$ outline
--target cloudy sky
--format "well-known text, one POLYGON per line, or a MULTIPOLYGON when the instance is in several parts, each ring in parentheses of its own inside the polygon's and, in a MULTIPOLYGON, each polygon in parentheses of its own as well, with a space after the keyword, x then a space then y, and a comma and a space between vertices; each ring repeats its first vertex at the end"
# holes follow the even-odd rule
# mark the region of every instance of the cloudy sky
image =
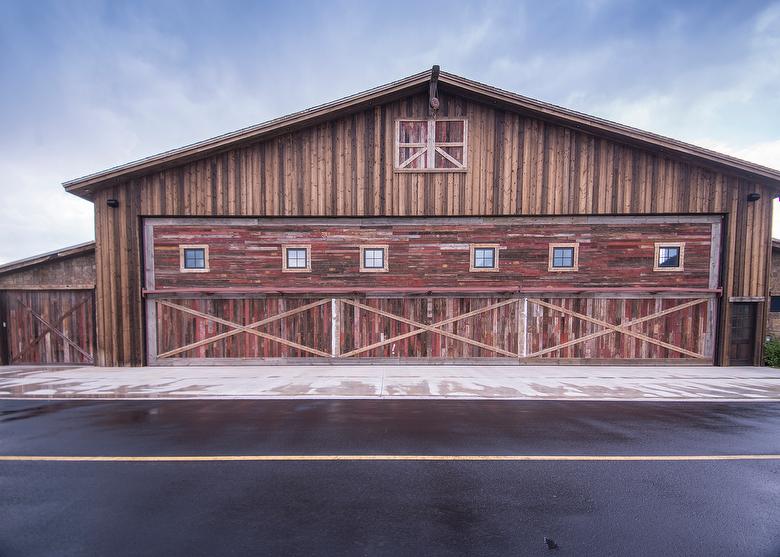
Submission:
POLYGON ((325 102, 427 69, 436 62, 448 71, 516 92, 725 152, 780 169, 780 2, 681 2, 615 0, 500 2, 337 2, 309 1, 266 3, 261 2, 195 1, 103 2, 2 0, 0 10, 0 263, 94 238, 91 204, 62 192, 62 181, 325 102))

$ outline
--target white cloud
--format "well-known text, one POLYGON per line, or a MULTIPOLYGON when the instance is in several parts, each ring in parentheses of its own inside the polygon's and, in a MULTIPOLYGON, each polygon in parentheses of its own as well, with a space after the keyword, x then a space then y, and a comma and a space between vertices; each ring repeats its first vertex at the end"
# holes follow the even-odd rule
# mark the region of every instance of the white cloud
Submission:
POLYGON ((701 139, 697 143, 704 147, 748 161, 753 162, 774 169, 780 170, 780 139, 772 141, 760 142, 744 145, 734 145, 710 139, 701 139))
POLYGON ((44 157, 36 160, 32 158, 23 159, 14 164, 6 160, 0 161, 0 174, 5 182, 2 193, 3 202, 0 206, 0 232, 4 236, 0 245, 0 264, 13 260, 83 242, 94 238, 93 211, 92 204, 65 193, 59 186, 59 176, 45 169, 49 161, 44 157), (40 187, 45 183, 49 187, 40 187))
MULTIPOLYGON (((610 0, 586 0, 562 11, 537 4, 481 3, 440 14, 432 26, 427 18, 389 17, 383 8, 345 3, 310 14, 306 26, 296 24, 295 33, 270 21, 257 22, 258 37, 223 35, 217 30, 186 27, 151 14, 122 13, 111 22, 84 9, 51 8, 54 29, 46 39, 49 50, 30 59, 14 78, 19 87, 11 101, 0 104, 0 177, 0 237, 14 240, 0 242, 0 263, 92 238, 91 204, 64 193, 59 184, 65 180, 262 121, 396 79, 438 63, 448 71, 586 112, 702 145, 780 169, 780 76, 780 3, 771 4, 746 22, 736 22, 716 38, 693 36, 701 22, 678 7, 666 13, 657 27, 620 29, 611 14, 624 5, 610 0), (728 41, 728 56, 708 52, 719 45, 696 41, 728 41)), ((18 21, 12 28, 21 30, 5 54, 0 51, 0 71, 5 69, 4 61, 29 55, 39 38, 18 21)), ((9 28, 0 21, 0 47, 9 28)))
MULTIPOLYGON (((758 143, 736 147, 725 143, 721 143, 716 141, 704 140, 700 142, 702 146, 752 162, 766 166, 773 169, 780 170, 780 138, 779 140, 758 143)), ((772 234, 773 238, 780 238, 780 203, 776 198, 773 203, 773 211, 772 234)))

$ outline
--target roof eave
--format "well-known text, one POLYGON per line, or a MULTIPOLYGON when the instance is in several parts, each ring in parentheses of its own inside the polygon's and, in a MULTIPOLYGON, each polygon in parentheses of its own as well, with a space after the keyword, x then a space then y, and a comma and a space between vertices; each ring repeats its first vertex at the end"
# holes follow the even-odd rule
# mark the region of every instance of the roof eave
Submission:
MULTIPOLYGON (((382 86, 312 108, 179 148, 171 150, 62 183, 66 191, 91 201, 96 190, 140 175, 178 165, 250 142, 268 138, 327 120, 405 95, 417 88, 426 86, 432 73, 428 70, 382 86)), ((463 94, 477 98, 483 102, 499 105, 571 128, 662 152, 672 156, 710 165, 764 184, 776 193, 780 193, 780 171, 669 138, 526 97, 445 72, 440 72, 438 79, 440 84, 451 87, 463 94)))
POLYGON ((27 268, 57 260, 61 260, 79 256, 91 252, 95 251, 95 240, 52 251, 0 265, 0 275, 20 271, 27 268))
POLYGON ((62 184, 66 191, 91 201, 95 189, 141 174, 175 165, 232 148, 242 143, 256 141, 280 133, 284 133, 359 110, 371 105, 405 95, 416 88, 426 86, 430 78, 431 71, 428 70, 382 86, 308 109, 179 148, 167 151, 79 178, 67 181, 62 184))
POLYGON ((716 165, 732 172, 736 170, 753 179, 759 180, 775 190, 780 191, 780 171, 681 141, 575 111, 503 90, 442 71, 439 77, 440 84, 448 85, 466 93, 471 93, 483 101, 498 103, 570 128, 577 129, 656 150, 660 150, 675 156, 716 165))

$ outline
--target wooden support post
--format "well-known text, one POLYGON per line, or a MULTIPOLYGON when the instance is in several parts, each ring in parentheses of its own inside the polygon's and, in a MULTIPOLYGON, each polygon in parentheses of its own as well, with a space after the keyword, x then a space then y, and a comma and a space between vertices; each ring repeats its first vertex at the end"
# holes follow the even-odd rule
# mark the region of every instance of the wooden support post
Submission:
POLYGON ((526 357, 527 353, 527 321, 528 299, 526 296, 521 299, 518 299, 518 308, 517 312, 518 316, 518 328, 517 326, 518 334, 518 355, 521 359, 526 357))
POLYGON ((157 361, 158 350, 157 331, 158 324, 157 317, 157 303, 156 299, 146 298, 146 347, 147 365, 154 365, 157 361))
POLYGON ((339 357, 340 353, 341 341, 340 337, 341 303, 341 299, 331 298, 331 309, 332 313, 331 320, 331 354, 334 358, 339 357))
POLYGON ((706 325, 704 333, 705 334, 703 354, 708 357, 714 360, 714 352, 716 329, 716 321, 715 316, 717 300, 715 298, 711 298, 707 303, 707 310, 706 325))

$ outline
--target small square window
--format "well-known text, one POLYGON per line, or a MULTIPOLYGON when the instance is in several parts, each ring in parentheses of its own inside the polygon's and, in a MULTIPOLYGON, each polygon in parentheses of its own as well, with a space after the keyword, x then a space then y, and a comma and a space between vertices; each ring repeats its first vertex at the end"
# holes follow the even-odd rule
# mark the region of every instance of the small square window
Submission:
POLYGON ((310 261, 310 246, 285 246, 283 249, 283 271, 290 272, 307 272, 311 270, 310 261))
POLYGON ((190 269, 201 269, 205 268, 205 251, 201 248, 189 248, 184 250, 184 261, 185 263, 184 267, 190 269))
POLYGON ((208 246, 202 245, 183 245, 178 247, 180 248, 180 272, 206 272, 209 270, 208 259, 208 246))
POLYGON ((383 272, 388 270, 387 253, 388 255, 388 246, 384 245, 360 246, 360 272, 383 272))
POLYGON ((780 296, 771 296, 770 307, 770 312, 775 313, 780 312, 780 296))
POLYGON ((560 268, 570 268, 574 266, 574 248, 568 247, 559 247, 553 249, 553 267, 560 268))
POLYGON ((680 271, 683 269, 684 247, 684 243, 666 243, 660 242, 655 244, 655 259, 654 270, 659 271, 680 271))
POLYGON ((474 268, 495 268, 495 248, 476 248, 474 251, 474 268))
POLYGON ((494 271, 498 271, 499 261, 498 244, 472 244, 470 247, 470 271, 475 272, 494 271))
POLYGON ((658 263, 659 267, 679 267, 680 261, 680 251, 679 247, 673 246, 663 247, 659 248, 659 256, 658 263))
POLYGON ((363 263, 365 268, 371 268, 375 269, 384 267, 384 249, 378 248, 372 248, 364 250, 363 255, 363 263))
POLYGON ((548 271, 574 271, 578 270, 578 263, 579 243, 554 243, 549 245, 549 252, 548 271))
POLYGON ((287 250, 287 264, 288 268, 294 269, 307 268, 307 253, 305 249, 293 248, 287 250))

